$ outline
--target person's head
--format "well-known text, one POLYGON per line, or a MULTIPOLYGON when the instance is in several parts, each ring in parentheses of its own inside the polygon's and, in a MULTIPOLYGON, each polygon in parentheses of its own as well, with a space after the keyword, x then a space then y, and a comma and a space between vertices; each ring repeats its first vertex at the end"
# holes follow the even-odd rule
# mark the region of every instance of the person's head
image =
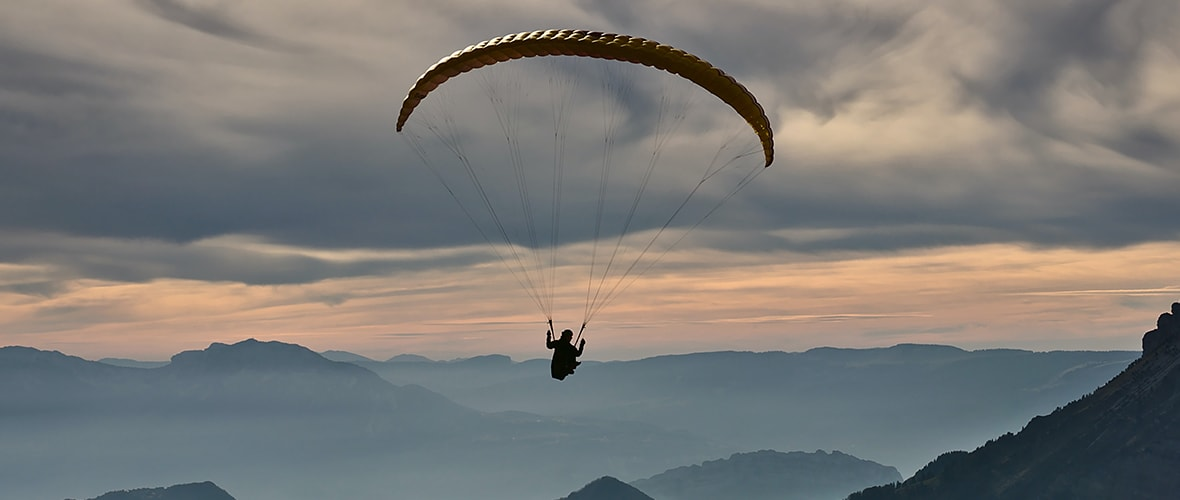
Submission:
POLYGON ((561 332, 561 340, 565 340, 567 341, 573 338, 573 332, 569 329, 566 329, 561 332))

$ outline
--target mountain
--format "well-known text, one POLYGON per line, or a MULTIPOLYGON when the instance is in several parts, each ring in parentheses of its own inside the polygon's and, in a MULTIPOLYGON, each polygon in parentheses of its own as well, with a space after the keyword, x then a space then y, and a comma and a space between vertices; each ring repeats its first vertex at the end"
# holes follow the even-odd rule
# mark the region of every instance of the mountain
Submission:
POLYGON ((149 369, 114 366, 59 353, 19 347, 0 348, 0 480, 5 498, 77 498, 94 491, 112 491, 130 484, 167 483, 195 475, 209 479, 250 500, 289 500, 331 498, 468 498, 546 500, 560 496, 584 480, 584 464, 594 464, 595 472, 639 478, 686 463, 733 452, 732 448, 683 432, 643 423, 579 418, 556 418, 521 412, 480 412, 417 385, 395 385, 354 364, 331 361, 301 346, 250 339, 233 344, 214 343, 205 349, 178 353, 167 366, 149 369))
POLYGON ((386 360, 387 363, 410 362, 414 362, 429 363, 433 361, 431 359, 423 356, 412 354, 399 354, 386 360))
POLYGON ((137 368, 157 368, 168 364, 168 361, 142 361, 124 358, 103 358, 98 360, 98 362, 111 365, 117 366, 137 368))
POLYGON ((332 350, 320 352, 320 355, 329 360, 353 363, 374 362, 373 359, 360 355, 346 351, 332 350))
POLYGON ((610 476, 604 476, 589 483, 582 488, 558 500, 654 500, 636 488, 610 476))
POLYGON ((872 486, 898 482, 903 478, 896 469, 835 451, 828 453, 820 450, 813 453, 797 452, 782 453, 770 449, 756 452, 734 454, 727 459, 708 461, 698 465, 676 468, 643 480, 634 481, 630 484, 661 500, 711 500, 721 498, 740 498, 746 500, 841 500, 851 493, 872 486))
POLYGON ((1097 390, 1049 414, 1033 418, 1019 433, 1003 435, 970 452, 953 452, 942 455, 903 483, 871 488, 849 497, 853 500, 904 499, 1016 499, 1041 498, 1098 499, 1114 498, 1129 499, 1174 498, 1180 489, 1180 381, 1180 304, 1173 304, 1173 312, 1160 317, 1158 328, 1144 335, 1145 353, 1121 373, 1097 390))
POLYGON ((86 360, 56 351, 41 351, 30 347, 10 346, 0 348, 0 399, 6 403, 0 406, 0 419, 12 417, 31 417, 77 413, 84 409, 103 404, 107 397, 102 388, 107 382, 130 386, 138 383, 141 369, 122 367, 86 360))
POLYGON ((554 417, 636 421, 685 431, 733 446, 734 451, 765 449, 835 449, 896 467, 907 476, 946 450, 971 448, 991 437, 1018 429, 1030 418, 1078 398, 1111 379, 1137 357, 1139 352, 1031 351, 1004 349, 968 351, 948 346, 904 344, 886 348, 862 349, 819 348, 799 353, 775 352, 716 352, 663 356, 630 361, 585 362, 574 376, 560 383, 549 378, 548 359, 513 362, 507 358, 435 362, 362 364, 394 384, 419 384, 466 406, 488 412, 515 410, 554 417))
POLYGON ((109 492, 90 500, 235 500, 231 495, 211 482, 204 482, 200 483, 191 483, 158 488, 143 488, 131 490, 109 492))
POLYGON ((626 362, 587 362, 565 383, 550 380, 546 359, 517 362, 499 354, 451 361, 336 362, 298 345, 250 340, 176 354, 167 365, 154 368, 116 366, 49 351, 18 347, 0 348, 0 482, 7 498, 66 498, 138 484, 174 484, 198 475, 252 500, 296 500, 326 498, 465 498, 550 500, 584 484, 586 472, 633 480, 743 450, 772 448, 838 449, 882 463, 926 462, 939 454, 1013 430, 1044 407, 1046 412, 1099 386, 1129 363, 1128 353, 989 351, 965 351, 951 347, 906 345, 883 349, 818 349, 802 353, 720 352, 658 357, 626 362))
POLYGON ((8 403, 0 408, 0 417, 29 414, 72 420, 131 413, 144 417, 193 418, 245 412, 258 416, 281 416, 287 418, 356 418, 357 412, 366 414, 381 413, 387 428, 416 424, 417 434, 433 428, 435 433, 449 433, 452 427, 470 424, 480 413, 418 386, 395 386, 355 364, 330 361, 302 346, 249 339, 232 345, 214 343, 204 350, 182 352, 172 357, 168 365, 151 369, 120 367, 53 352, 17 347, 0 348, 0 396, 8 403), (414 412, 398 412, 399 408, 412 408, 414 412), (431 415, 414 421, 417 414, 431 415))

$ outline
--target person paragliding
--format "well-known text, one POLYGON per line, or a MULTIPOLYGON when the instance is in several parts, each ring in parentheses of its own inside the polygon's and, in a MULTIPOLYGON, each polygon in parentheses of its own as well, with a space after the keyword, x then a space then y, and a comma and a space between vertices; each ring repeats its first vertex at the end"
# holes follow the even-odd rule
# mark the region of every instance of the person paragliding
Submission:
POLYGON ((586 342, 580 339, 588 323, 648 271, 725 202, 775 160, 772 122, 753 93, 735 78, 697 56, 677 48, 638 36, 577 29, 524 31, 488 39, 447 55, 425 70, 404 95, 395 126, 466 217, 549 322, 546 346, 553 351, 551 375, 560 381, 575 371, 586 342), (569 308, 575 279, 584 279, 585 301, 580 332, 564 330, 555 341, 554 310, 569 308), (602 123, 586 114, 598 110, 602 123), (446 83, 454 94, 439 90, 446 83), (463 76, 478 71, 481 77, 463 76))
POLYGON ((573 331, 568 329, 562 331, 559 339, 555 341, 553 337, 552 326, 547 332, 546 347, 554 351, 551 363, 551 374, 554 379, 563 380, 569 375, 574 373, 576 367, 582 363, 576 359, 584 353, 585 339, 580 339, 577 348, 573 343, 573 331))

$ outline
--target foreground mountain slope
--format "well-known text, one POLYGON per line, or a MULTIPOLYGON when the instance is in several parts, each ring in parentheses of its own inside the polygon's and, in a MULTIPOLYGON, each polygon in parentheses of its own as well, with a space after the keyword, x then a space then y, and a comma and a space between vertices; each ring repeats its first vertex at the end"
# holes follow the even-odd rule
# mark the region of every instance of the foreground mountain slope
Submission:
POLYGON ((851 493, 867 487, 900 481, 902 477, 896 469, 838 452, 827 453, 821 450, 813 453, 797 452, 784 453, 771 450, 763 450, 758 452, 734 454, 727 459, 708 461, 701 464, 673 469, 646 479, 634 481, 632 485, 660 500, 712 500, 720 498, 739 498, 747 500, 841 500, 851 493))
POLYGON ((902 484, 868 489, 850 497, 854 500, 903 499, 1006 499, 1057 498, 1082 499, 1141 499, 1174 498, 1180 490, 1180 393, 1180 318, 1161 319, 1159 327, 1145 336, 1143 356, 1098 390, 1045 416, 1034 418, 1018 434, 1007 434, 971 452, 947 453, 902 484))

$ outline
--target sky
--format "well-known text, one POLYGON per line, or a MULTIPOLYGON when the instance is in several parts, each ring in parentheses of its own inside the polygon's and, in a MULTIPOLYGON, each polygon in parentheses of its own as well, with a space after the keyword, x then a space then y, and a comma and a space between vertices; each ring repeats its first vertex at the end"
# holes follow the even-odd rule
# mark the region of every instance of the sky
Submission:
MULTIPOLYGON (((349 0, 326 2, 199 0, 8 0, 0 9, 0 345, 24 345, 81 356, 161 360, 181 351, 252 338, 293 342, 318 350, 345 350, 379 359, 410 352, 441 360, 500 352, 519 360, 544 357, 545 319, 392 125, 405 90, 435 61, 465 46, 503 34, 556 27, 627 33, 680 47, 725 70, 758 97, 775 130, 776 162, 701 227, 594 319, 587 332, 587 359, 607 360, 712 350, 799 351, 819 346, 875 347, 906 343, 1042 350, 1139 349, 1140 337, 1180 294, 1180 85, 1180 5, 1172 0, 935 1, 757 0, 708 1, 566 0, 459 1, 349 0)), ((564 314, 557 327, 578 319, 564 314)))

